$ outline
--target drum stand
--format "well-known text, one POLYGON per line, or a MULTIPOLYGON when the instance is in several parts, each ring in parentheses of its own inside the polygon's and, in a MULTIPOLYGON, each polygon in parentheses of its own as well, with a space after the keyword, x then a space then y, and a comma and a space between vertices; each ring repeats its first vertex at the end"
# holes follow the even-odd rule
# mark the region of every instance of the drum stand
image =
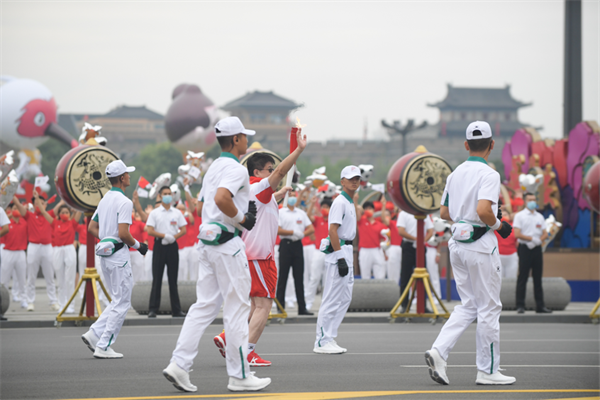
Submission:
POLYGON ((268 318, 268 324, 272 318, 279 318, 279 322, 280 324, 284 324, 287 317, 287 313, 285 310, 276 298, 273 299, 276 305, 279 312, 279 313, 274 314, 270 311, 268 318))
POLYGON ((423 215, 415 215, 417 222, 417 248, 416 267, 411 277, 409 282, 397 303, 390 312, 390 322, 394 323, 396 318, 401 317, 425 317, 431 318, 431 321, 434 325, 438 317, 449 318, 450 314, 436 292, 431 290, 431 283, 428 272, 424 267, 425 262, 424 241, 424 219, 427 217, 423 215), (413 283, 417 284, 415 289, 410 297, 406 312, 397 314, 397 310, 408 295, 413 283), (425 301, 424 292, 426 292, 434 313, 425 313, 425 301), (417 313, 410 313, 410 309, 416 293, 417 295, 417 313), (433 300, 432 291, 445 313, 439 313, 436 305, 433 300))
POLYGON ((592 310, 589 316, 592 321, 592 323, 597 324, 600 322, 600 314, 597 314, 597 312, 600 307, 600 299, 599 299, 592 310))
MULTIPOLYGON (((102 309, 100 304, 96 282, 99 283, 107 299, 111 301, 110 296, 102 282, 96 268, 88 268, 86 269, 68 302, 56 317, 55 326, 60 327, 63 321, 75 321, 75 326, 81 326, 83 321, 90 320, 95 321, 102 313, 102 309), (79 314, 78 316, 68 317, 62 317, 68 307, 73 301, 84 281, 85 281, 85 290, 79 314), (98 311, 98 317, 94 316, 94 305, 98 311), (83 315, 84 309, 86 307, 86 315, 83 315)), ((94 252, 95 244, 94 237, 88 233, 86 241, 86 262, 87 266, 95 266, 95 261, 94 252)), ((88 226, 92 216, 86 214, 86 223, 88 226)))

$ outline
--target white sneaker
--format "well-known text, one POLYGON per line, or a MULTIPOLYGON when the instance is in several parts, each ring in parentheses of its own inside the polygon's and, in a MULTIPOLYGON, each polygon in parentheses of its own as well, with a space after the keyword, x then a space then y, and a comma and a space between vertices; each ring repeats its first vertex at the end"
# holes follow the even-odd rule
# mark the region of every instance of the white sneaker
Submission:
POLYGON ((118 359, 123 358, 123 354, 115 352, 110 346, 107 350, 102 350, 101 348, 97 347, 96 348, 93 355, 95 358, 104 359, 118 359))
POLYGON ((347 351, 347 349, 340 346, 339 346, 335 340, 332 340, 332 344, 339 349, 344 353, 348 352, 347 351))
POLYGON ((81 336, 82 340, 92 352, 95 352, 97 343, 99 339, 91 329, 81 336))
POLYGON ((27 307, 27 311, 34 311, 35 309, 34 305, 33 303, 29 303, 27 307))
POLYGON ((438 383, 444 385, 448 385, 449 381, 446 374, 446 363, 436 349, 432 349, 425 352, 425 358, 426 362, 429 367, 429 373, 431 378, 438 383))
POLYGON ((338 346, 333 343, 335 342, 328 342, 328 343, 324 345, 319 347, 315 347, 313 350, 314 353, 323 354, 340 354, 344 353, 344 349, 343 349, 338 346))
POLYGON ((271 378, 257 378, 252 371, 249 376, 244 379, 240 379, 232 377, 229 378, 229 383, 227 387, 230 391, 257 391, 263 389, 268 386, 271 382, 271 378))
POLYGON ((494 373, 492 374, 488 374, 479 370, 477 373, 476 384, 481 385, 510 385, 517 381, 515 377, 506 376, 499 372, 494 373))
POLYGON ((21 308, 27 309, 28 308, 28 304, 26 300, 22 300, 24 301, 21 301, 21 308))
POLYGON ((171 362, 168 367, 163 370, 163 374, 168 381, 170 382, 179 390, 187 392, 197 392, 197 387, 190 382, 189 377, 189 373, 182 369, 175 363, 171 362))
POLYGON ((61 307, 60 309, 60 306, 56 303, 50 305, 50 309, 53 311, 60 311, 61 307))

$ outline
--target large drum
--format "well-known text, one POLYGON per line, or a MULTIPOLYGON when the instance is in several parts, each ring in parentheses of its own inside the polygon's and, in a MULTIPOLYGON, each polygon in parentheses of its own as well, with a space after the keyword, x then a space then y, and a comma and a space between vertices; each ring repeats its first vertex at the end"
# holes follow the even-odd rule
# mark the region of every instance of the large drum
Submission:
POLYGON ((600 212, 600 161, 596 161, 591 167, 590 166, 585 175, 583 183, 583 188, 584 196, 592 209, 597 212, 600 212))
POLYGON ((58 193, 63 200, 72 207, 83 212, 93 212, 102 198, 112 187, 105 173, 106 166, 111 162, 118 159, 117 155, 109 149, 103 146, 99 146, 81 145, 67 152, 58 163, 55 174, 55 182, 58 193))
MULTIPOLYGON (((264 148, 255 142, 248 150, 246 154, 242 158, 240 162, 244 167, 247 167, 248 160, 253 156, 257 154, 266 154, 271 156, 275 161, 275 165, 272 167, 275 168, 281 163, 282 159, 280 156, 273 152, 264 148)), ((283 179, 276 190, 280 190, 285 184, 285 179, 283 179)))
POLYGON ((445 187, 446 181, 452 170, 449 164, 440 156, 417 149, 415 152, 407 154, 395 162, 388 172, 386 187, 394 203, 402 210, 414 215, 427 215, 439 210, 442 195, 445 187))

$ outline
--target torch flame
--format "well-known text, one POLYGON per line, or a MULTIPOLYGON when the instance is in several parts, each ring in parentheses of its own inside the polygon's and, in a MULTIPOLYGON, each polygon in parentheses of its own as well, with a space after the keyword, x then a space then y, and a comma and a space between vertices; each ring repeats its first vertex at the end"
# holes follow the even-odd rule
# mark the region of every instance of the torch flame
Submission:
POLYGON ((301 129, 306 126, 307 126, 306 124, 304 125, 301 124, 299 119, 297 116, 296 121, 295 127, 301 129))

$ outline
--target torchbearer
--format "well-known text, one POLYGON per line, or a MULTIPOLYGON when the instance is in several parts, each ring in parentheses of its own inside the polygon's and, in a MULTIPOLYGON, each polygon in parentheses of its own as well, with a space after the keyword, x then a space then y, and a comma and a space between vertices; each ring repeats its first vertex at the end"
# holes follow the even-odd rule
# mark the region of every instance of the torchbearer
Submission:
POLYGON ((440 217, 451 222, 453 235, 449 242, 450 257, 457 288, 462 304, 456 307, 430 349, 425 354, 430 376, 434 381, 447 386, 449 382, 446 372, 446 361, 450 352, 462 334, 475 319, 477 319, 476 342, 477 353, 476 360, 477 372, 476 383, 484 385, 508 385, 514 383, 517 379, 500 374, 499 322, 502 306, 500 299, 500 291, 502 282, 501 271, 501 264, 497 248, 498 244, 494 230, 506 239, 513 229, 509 224, 500 220, 501 216, 498 205, 500 193, 500 175, 487 164, 487 160, 494 146, 491 128, 487 122, 475 121, 467 127, 465 147, 471 157, 448 176, 441 201, 440 217))
POLYGON ((263 389, 271 383, 270 378, 259 378, 250 372, 248 362, 248 318, 251 306, 250 298, 251 278, 244 243, 240 236, 242 230, 252 230, 256 222, 257 205, 250 201, 250 187, 248 170, 239 163, 239 156, 246 153, 248 141, 247 135, 254 135, 255 131, 245 129, 238 117, 228 117, 215 124, 216 137, 222 150, 221 156, 211 164, 205 176, 200 198, 204 203, 202 210, 202 224, 200 228, 198 248, 200 263, 197 285, 197 300, 188 311, 169 365, 162 373, 179 391, 196 392, 198 388, 189 381, 189 371, 198 352, 199 342, 205 330, 217 316, 223 303, 223 321, 227 338, 226 349, 226 361, 229 378, 228 389, 232 391, 255 391, 263 389))
POLYGON ((321 354, 338 354, 345 353, 347 349, 338 346, 335 340, 340 325, 351 302, 354 279, 353 266, 353 253, 352 242, 356 234, 357 221, 356 216, 356 207, 354 196, 359 187, 361 172, 358 167, 352 165, 344 168, 341 173, 341 184, 344 191, 333 201, 328 217, 329 237, 321 241, 320 249, 326 254, 325 259, 326 276, 324 285, 322 302, 317 319, 316 336, 313 352, 321 354))

